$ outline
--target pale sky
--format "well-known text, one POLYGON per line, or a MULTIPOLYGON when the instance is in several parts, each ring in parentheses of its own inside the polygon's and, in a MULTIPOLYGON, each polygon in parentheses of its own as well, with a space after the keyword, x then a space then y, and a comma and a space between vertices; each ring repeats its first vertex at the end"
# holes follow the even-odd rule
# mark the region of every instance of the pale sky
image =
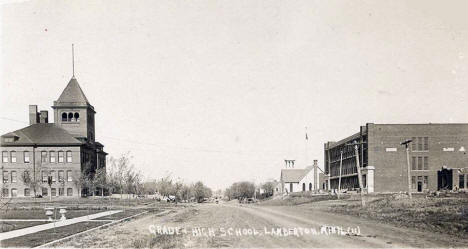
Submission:
POLYGON ((105 145, 105 150, 114 157, 131 150, 134 164, 149 178, 161 177, 168 172, 189 182, 201 180, 214 189, 225 188, 235 181, 250 180, 260 183, 270 178, 278 178, 285 159, 296 159, 297 169, 309 164, 316 158, 323 167, 323 144, 327 141, 339 140, 359 131, 359 126, 368 123, 468 123, 468 1, 462 1, 253 1, 173 1, 122 1, 118 0, 84 1, 10 1, 1 6, 0 79, 0 133, 4 134, 28 125, 28 104, 36 104, 52 113, 50 107, 63 90, 71 77, 71 44, 75 43, 75 67, 76 77, 87 97, 96 110, 96 139, 105 145), (305 126, 308 126, 309 144, 305 146, 305 126))

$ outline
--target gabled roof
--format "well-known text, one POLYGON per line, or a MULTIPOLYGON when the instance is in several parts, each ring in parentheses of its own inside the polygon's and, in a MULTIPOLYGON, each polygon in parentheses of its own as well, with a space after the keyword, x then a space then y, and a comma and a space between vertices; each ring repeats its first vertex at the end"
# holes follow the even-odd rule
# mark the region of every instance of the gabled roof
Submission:
POLYGON ((308 168, 304 169, 282 169, 281 172, 281 178, 282 182, 299 182, 310 172, 311 168, 308 168))
POLYGON ((90 105, 90 103, 89 102, 77 81, 75 77, 73 76, 62 93, 58 99, 55 103, 55 105, 90 105))
POLYGON ((79 145, 83 144, 83 142, 75 138, 69 133, 64 129, 52 123, 37 123, 39 124, 34 124, 19 130, 5 134, 1 137, 9 137, 14 136, 18 137, 12 142, 5 142, 4 138, 0 143, 2 146, 39 145, 79 145))

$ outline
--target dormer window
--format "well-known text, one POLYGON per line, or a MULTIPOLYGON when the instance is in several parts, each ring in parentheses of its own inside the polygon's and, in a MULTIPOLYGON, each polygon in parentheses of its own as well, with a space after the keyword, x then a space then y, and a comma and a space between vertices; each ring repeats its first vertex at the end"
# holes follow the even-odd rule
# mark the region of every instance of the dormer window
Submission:
POLYGON ((4 142, 8 143, 17 141, 19 138, 18 136, 7 136, 9 137, 4 137, 3 140, 4 142))
POLYGON ((70 122, 74 121, 73 120, 73 114, 72 113, 68 113, 68 117, 67 121, 70 122))
POLYGON ((75 112, 74 115, 75 122, 79 122, 79 113, 75 112))
POLYGON ((62 113, 62 122, 67 122, 67 113, 62 113))

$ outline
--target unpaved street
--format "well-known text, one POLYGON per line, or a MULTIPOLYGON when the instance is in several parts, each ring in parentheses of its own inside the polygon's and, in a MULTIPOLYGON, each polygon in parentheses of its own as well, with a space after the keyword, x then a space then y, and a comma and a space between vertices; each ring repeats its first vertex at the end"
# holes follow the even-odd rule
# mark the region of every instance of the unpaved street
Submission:
POLYGON ((61 247, 226 247, 274 247, 357 248, 364 247, 371 248, 394 247, 465 247, 468 241, 457 238, 451 238, 444 235, 428 233, 386 225, 360 219, 355 217, 332 214, 323 211, 316 205, 312 204, 293 206, 280 206, 270 207, 251 205, 227 204, 201 204, 183 208, 176 208, 172 213, 163 216, 149 215, 136 220, 103 230, 96 231, 59 245, 61 247), (323 225, 351 228, 359 227, 361 235, 315 234, 286 234, 270 234, 271 229, 282 228, 297 229, 314 228, 319 232, 323 225), (163 234, 175 227, 182 229, 179 235, 171 235, 163 234), (247 231, 257 231, 251 233, 247 231))

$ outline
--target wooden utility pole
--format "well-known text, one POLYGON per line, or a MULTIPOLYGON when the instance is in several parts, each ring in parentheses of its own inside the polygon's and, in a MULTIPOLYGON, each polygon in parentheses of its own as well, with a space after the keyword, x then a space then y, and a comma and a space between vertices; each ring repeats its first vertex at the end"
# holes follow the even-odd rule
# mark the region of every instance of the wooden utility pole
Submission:
POLYGON ((407 166, 408 189, 408 196, 411 200, 412 199, 411 186, 411 168, 409 156, 409 144, 413 141, 409 139, 401 143, 401 145, 404 145, 406 150, 407 166))
POLYGON ((341 184, 342 168, 343 152, 343 150, 341 150, 340 161, 339 176, 338 193, 337 191, 338 195, 337 193, 338 200, 340 198, 341 184))
POLYGON ((361 145, 362 143, 355 142, 351 144, 345 144, 349 146, 354 146, 355 151, 356 165, 357 169, 359 186, 360 190, 361 204, 364 208, 365 204, 365 201, 363 195, 364 187, 363 189, 362 176, 360 167, 359 156, 359 152, 358 145, 361 145))
POLYGON ((331 165, 330 158, 330 149, 328 144, 327 143, 327 148, 328 164, 328 179, 327 183, 329 192, 331 189, 331 174, 330 163, 331 165))

